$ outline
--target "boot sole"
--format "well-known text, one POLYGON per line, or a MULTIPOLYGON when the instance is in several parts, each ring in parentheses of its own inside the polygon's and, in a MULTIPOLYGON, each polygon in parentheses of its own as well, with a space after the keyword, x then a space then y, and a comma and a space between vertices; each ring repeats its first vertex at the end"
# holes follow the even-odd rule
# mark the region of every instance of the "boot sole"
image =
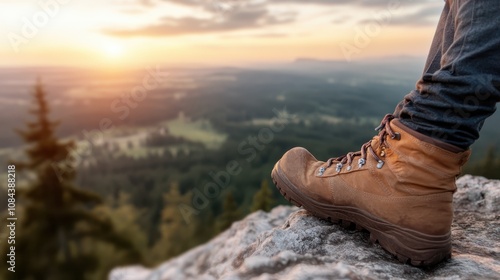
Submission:
POLYGON ((331 204, 322 203, 309 198, 300 192, 300 189, 292 184, 281 171, 278 164, 273 170, 271 176, 275 185, 283 196, 290 202, 298 207, 302 207, 318 217, 334 223, 339 223, 345 228, 354 228, 357 230, 367 230, 370 234, 370 242, 374 243, 378 242, 381 247, 396 257, 402 263, 420 267, 425 267, 432 266, 446 259, 451 258, 451 234, 441 235, 429 235, 395 225, 374 216, 358 208, 346 206, 338 206, 331 204))

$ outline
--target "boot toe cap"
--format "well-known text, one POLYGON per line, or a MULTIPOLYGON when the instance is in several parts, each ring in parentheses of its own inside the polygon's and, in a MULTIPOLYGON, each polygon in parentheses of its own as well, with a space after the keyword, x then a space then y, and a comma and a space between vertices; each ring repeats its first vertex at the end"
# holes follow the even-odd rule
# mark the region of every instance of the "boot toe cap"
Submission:
POLYGON ((285 153, 279 162, 280 167, 283 172, 287 174, 291 173, 296 173, 300 170, 306 170, 308 162, 312 161, 317 161, 311 153, 307 149, 300 147, 295 147, 285 153))
POLYGON ((276 164, 273 171, 278 172, 283 176, 291 183, 298 187, 303 186, 307 186, 310 182, 312 177, 314 177, 314 171, 320 163, 307 149, 301 147, 297 147, 292 149, 285 153, 281 159, 276 164))

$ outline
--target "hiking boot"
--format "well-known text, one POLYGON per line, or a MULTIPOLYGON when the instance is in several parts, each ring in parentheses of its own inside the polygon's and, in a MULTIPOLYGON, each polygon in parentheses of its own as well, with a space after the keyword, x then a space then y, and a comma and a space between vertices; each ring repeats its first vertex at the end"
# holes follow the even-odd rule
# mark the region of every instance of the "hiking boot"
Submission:
POLYGON ((370 240, 374 242, 378 241, 381 246, 394 255, 402 262, 418 266, 428 266, 433 265, 451 256, 451 226, 453 215, 452 196, 456 189, 455 180, 470 154, 470 150, 464 150, 421 134, 405 126, 391 115, 386 115, 378 128, 379 134, 362 146, 360 152, 352 152, 337 158, 331 158, 325 162, 319 161, 304 148, 294 148, 287 152, 272 170, 272 178, 277 187, 285 198, 297 206, 304 208, 318 217, 347 225, 356 224, 358 229, 363 228, 370 232, 370 240))

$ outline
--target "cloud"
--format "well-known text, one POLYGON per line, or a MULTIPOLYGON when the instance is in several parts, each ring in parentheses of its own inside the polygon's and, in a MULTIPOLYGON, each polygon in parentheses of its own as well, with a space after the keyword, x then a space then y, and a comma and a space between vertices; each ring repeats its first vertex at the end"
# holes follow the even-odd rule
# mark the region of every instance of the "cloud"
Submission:
MULTIPOLYGON (((338 5, 361 7, 378 10, 385 10, 396 4, 401 6, 391 18, 390 25, 422 26, 434 23, 437 16, 443 5, 436 5, 435 0, 424 0, 420 1, 410 0, 289 0, 157 0, 134 0, 137 5, 151 9, 160 3, 166 3, 184 6, 194 10, 192 15, 180 17, 164 17, 159 19, 157 23, 153 23, 136 28, 128 29, 103 29, 103 33, 111 36, 122 37, 161 37, 228 32, 249 29, 260 29, 269 26, 290 23, 298 20, 299 10, 296 6, 313 5, 331 6, 338 5), (270 6, 277 4, 295 4, 287 9, 296 12, 270 12, 270 6), (405 13, 407 8, 420 8, 417 12, 405 13)), ((335 18, 334 23, 338 25, 349 18, 335 18)), ((368 22, 374 19, 366 19, 360 23, 368 22)))
POLYGON ((289 23, 294 21, 296 15, 292 13, 272 14, 268 11, 266 7, 262 5, 248 5, 240 9, 235 9, 231 11, 220 15, 212 14, 212 16, 203 18, 191 16, 181 17, 165 17, 161 19, 159 23, 149 25, 135 29, 110 29, 102 31, 106 34, 121 37, 152 36, 174 36, 194 34, 202 34, 220 32, 226 32, 244 29, 261 28, 267 26, 289 23))
POLYGON ((154 6, 153 0, 139 0, 140 4, 144 6, 150 7, 154 6))
POLYGON ((239 39, 246 38, 244 39, 253 38, 271 38, 269 39, 278 38, 285 38, 290 36, 290 34, 282 33, 258 33, 256 34, 234 35, 228 35, 220 36, 220 38, 225 39, 239 39))
MULTIPOLYGON (((290 4, 313 5, 335 6, 336 5, 350 5, 370 7, 386 7, 392 3, 399 3, 404 6, 414 5, 418 5, 427 2, 432 2, 435 0, 423 0, 419 1, 409 0, 269 0, 265 1, 260 1, 260 3, 267 4, 290 4)), ((255 1, 249 0, 163 0, 164 2, 168 2, 188 6, 201 6, 223 4, 235 5, 239 5, 251 3, 255 3, 255 1)))
POLYGON ((440 6, 432 5, 434 6, 425 7, 413 13, 402 15, 398 17, 393 18, 390 23, 392 25, 397 25, 420 26, 426 26, 435 24, 437 19, 441 13, 443 8, 440 6))
POLYGON ((256 4, 254 0, 135 0, 140 2, 138 3, 144 6, 145 2, 150 6, 155 5, 161 2, 166 3, 174 4, 182 6, 201 8, 207 11, 216 11, 222 8, 224 9, 228 8, 232 8, 251 5, 259 4, 261 5, 266 3, 261 2, 256 4))
MULTIPOLYGON (((435 25, 437 19, 441 13, 443 7, 439 5, 429 5, 421 8, 416 11, 408 13, 404 13, 398 14, 390 18, 388 22, 389 25, 410 26, 424 26, 435 25)), ((364 24, 373 21, 373 19, 366 19, 359 22, 364 24)))

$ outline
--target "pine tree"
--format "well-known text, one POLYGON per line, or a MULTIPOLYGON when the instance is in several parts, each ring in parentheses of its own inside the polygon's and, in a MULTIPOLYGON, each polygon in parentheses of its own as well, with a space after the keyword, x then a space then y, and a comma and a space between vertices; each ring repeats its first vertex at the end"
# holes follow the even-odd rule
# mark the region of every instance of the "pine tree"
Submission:
MULTIPOLYGON (((18 170, 24 170, 36 175, 36 180, 22 192, 18 193, 21 203, 23 216, 19 220, 16 239, 16 273, 8 273, 6 278, 13 279, 85 279, 86 274, 97 268, 99 260, 96 255, 81 246, 85 240, 100 240, 113 244, 119 248, 130 249, 130 243, 124 238, 115 234, 109 219, 93 213, 91 207, 102 202, 100 197, 94 193, 75 187, 72 183, 75 177, 75 170, 69 170, 62 176, 53 168, 54 164, 63 161, 69 161, 69 154, 76 145, 72 142, 60 142, 55 135, 55 130, 58 124, 49 119, 49 108, 45 92, 39 79, 34 89, 35 107, 30 111, 35 117, 35 121, 27 123, 27 130, 18 131, 28 146, 26 150, 27 161, 15 163, 18 170)), ((130 258, 135 260, 137 256, 134 250, 130 250, 130 258)), ((4 248, 2 255, 5 259, 4 248)))
POLYGON ((231 192, 227 192, 223 205, 223 211, 219 216, 216 223, 217 223, 216 228, 218 233, 225 230, 231 226, 233 222, 238 221, 241 215, 233 195, 231 192))
POLYGON ((270 191, 268 180, 264 179, 261 184, 261 187, 259 191, 254 194, 251 210, 253 212, 260 210, 266 211, 267 212, 271 210, 275 202, 274 201, 271 190, 270 191))
MULTIPOLYGON (((94 209, 94 213, 110 217, 115 231, 122 236, 126 236, 131 237, 130 241, 134 244, 134 247, 141 251, 141 255, 146 255, 147 243, 147 237, 145 232, 139 222, 140 219, 144 217, 145 209, 139 209, 130 203, 130 195, 124 192, 120 192, 114 207, 110 207, 111 203, 114 198, 110 198, 108 203, 100 205, 94 209)), ((96 242, 93 240, 89 240, 83 245, 91 249, 100 257, 99 267, 90 275, 89 279, 105 279, 111 269, 129 262, 129 256, 127 251, 121 250, 106 242, 96 242)))
POLYGON ((186 224, 183 217, 180 213, 179 209, 179 205, 184 204, 189 204, 192 196, 180 194, 178 183, 174 183, 169 187, 169 192, 164 195, 164 206, 161 215, 160 233, 161 237, 154 247, 151 262, 163 261, 164 260, 176 256, 190 248, 191 241, 193 234, 194 223, 186 224))

